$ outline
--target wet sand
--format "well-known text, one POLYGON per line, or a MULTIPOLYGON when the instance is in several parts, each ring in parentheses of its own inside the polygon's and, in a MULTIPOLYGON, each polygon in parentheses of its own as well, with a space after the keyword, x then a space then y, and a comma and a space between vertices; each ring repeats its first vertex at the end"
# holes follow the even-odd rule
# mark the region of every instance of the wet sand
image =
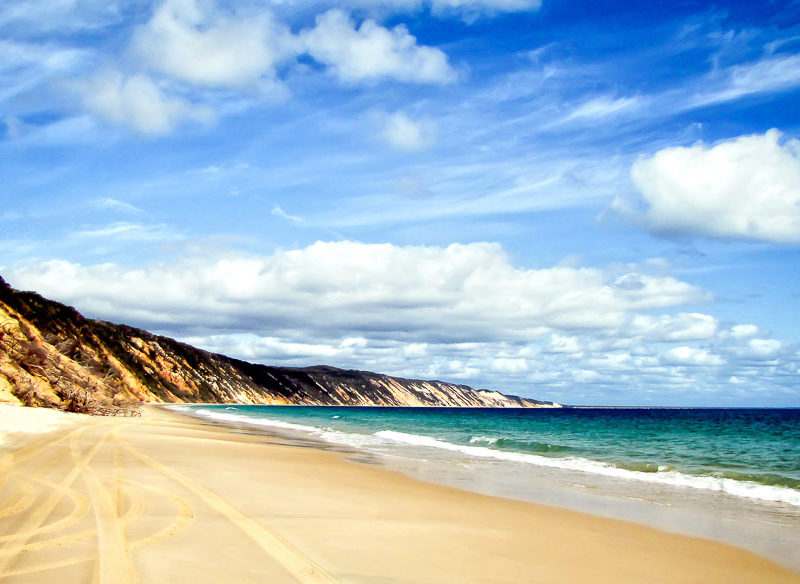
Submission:
POLYGON ((800 583, 800 575, 744 550, 716 542, 665 533, 647 527, 567 510, 475 494, 419 481, 381 468, 349 462, 339 453, 285 443, 280 438, 235 431, 156 408, 147 408, 142 419, 86 418, 46 434, 12 435, 0 449, 0 583, 163 583, 394 583, 655 583, 703 582, 800 583))

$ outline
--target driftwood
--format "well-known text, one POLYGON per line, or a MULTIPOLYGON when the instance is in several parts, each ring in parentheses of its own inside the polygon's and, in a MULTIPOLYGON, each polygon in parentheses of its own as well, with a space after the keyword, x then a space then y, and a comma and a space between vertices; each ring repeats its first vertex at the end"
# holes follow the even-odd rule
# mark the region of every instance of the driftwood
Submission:
POLYGON ((70 387, 65 390, 62 399, 62 405, 60 409, 71 412, 100 416, 111 416, 134 417, 142 416, 138 402, 131 401, 115 404, 110 404, 102 403, 93 398, 89 391, 84 388, 80 388, 70 387))

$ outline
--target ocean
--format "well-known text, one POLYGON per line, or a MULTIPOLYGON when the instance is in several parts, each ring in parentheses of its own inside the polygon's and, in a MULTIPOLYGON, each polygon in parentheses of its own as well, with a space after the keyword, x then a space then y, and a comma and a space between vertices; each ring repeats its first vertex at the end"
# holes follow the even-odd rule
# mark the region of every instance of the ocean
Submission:
POLYGON ((800 570, 800 427, 800 409, 561 408, 557 409, 390 408, 376 407, 258 406, 200 406, 173 406, 180 411, 219 422, 257 427, 296 441, 310 441, 323 447, 341 449, 354 459, 386 466, 422 479, 497 496, 520 499, 648 524, 662 529, 735 543, 800 570))

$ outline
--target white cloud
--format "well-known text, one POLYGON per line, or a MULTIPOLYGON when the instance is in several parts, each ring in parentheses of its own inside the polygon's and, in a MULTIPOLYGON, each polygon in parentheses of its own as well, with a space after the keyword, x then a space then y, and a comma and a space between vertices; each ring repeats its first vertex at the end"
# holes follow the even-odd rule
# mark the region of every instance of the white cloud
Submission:
POLYGON ((663 356, 663 360, 666 364, 675 365, 702 366, 719 366, 725 364, 725 359, 704 349, 694 348, 686 346, 681 346, 666 351, 663 356))
POLYGON ((495 358, 490 365, 491 371, 513 374, 521 373, 528 370, 528 365, 526 359, 495 358))
POLYGON ((531 340, 550 328, 569 329, 601 329, 621 326, 636 310, 662 308, 705 299, 700 289, 672 278, 629 273, 628 278, 644 283, 632 290, 618 285, 619 278, 600 269, 557 267, 546 269, 513 268, 500 245, 485 243, 440 247, 372 245, 350 242, 318 243, 305 248, 281 252, 265 257, 204 258, 173 265, 131 270, 109 264, 86 267, 57 260, 8 273, 28 286, 114 319, 147 318, 147 324, 158 326, 175 322, 224 324, 231 332, 290 330, 331 330, 343 334, 382 336, 409 335, 414 342, 455 341, 504 337, 531 340), (113 315, 106 312, 109 305, 117 306, 113 315), (179 313, 172 312, 173 306, 181 306, 179 313))
POLYGON ((431 12, 436 15, 445 15, 453 13, 459 14, 468 22, 472 22, 482 15, 509 12, 520 12, 536 10, 541 6, 541 0, 431 0, 431 12))
POLYGON ((743 346, 737 347, 736 352, 741 357, 758 361, 771 360, 777 357, 783 346, 780 340, 757 338, 751 339, 743 346))
POLYGON ((330 69, 338 78, 348 83, 367 82, 389 79, 421 83, 450 83, 456 79, 455 71, 448 65, 446 55, 437 48, 420 46, 404 25, 388 29, 367 18, 357 27, 346 11, 334 8, 317 16, 315 26, 295 34, 284 24, 279 22, 266 10, 246 12, 225 12, 210 1, 192 0, 164 0, 155 10, 150 20, 134 31, 130 50, 149 68, 177 80, 201 86, 239 88, 252 85, 258 86, 266 93, 286 93, 275 68, 305 53, 330 69))
POLYGON ((41 33, 94 30, 120 22, 121 16, 118 3, 107 0, 27 0, 21 1, 5 0, 0 6, 0 26, 12 26, 18 31, 41 33))
POLYGON ((92 61, 92 53, 87 50, 61 46, 51 42, 22 42, 0 39, 0 103, 5 114, 26 114, 40 98, 41 92, 47 92, 49 84, 60 81, 64 78, 79 75, 92 61))
POLYGON ((396 148, 410 151, 427 149, 433 145, 436 139, 436 129, 434 123, 429 120, 413 120, 403 113, 399 112, 386 117, 382 135, 389 144, 396 148))
MULTIPOLYGON (((424 7, 429 7, 432 14, 438 17, 444 17, 457 16, 470 23, 482 16, 491 16, 501 13, 509 13, 533 11, 541 7, 541 0, 352 0, 347 4, 355 8, 363 8, 379 16, 389 13, 411 13, 419 11, 424 7)), ((332 5, 341 5, 341 3, 328 2, 332 5)))
POLYGON ((782 55, 763 59, 757 62, 735 65, 714 73, 705 80, 707 85, 720 85, 712 91, 702 90, 688 102, 688 107, 698 107, 735 100, 750 95, 787 90, 800 85, 800 55, 782 55))
MULTIPOLYGON (((299 366, 322 363, 404 376, 461 380, 473 385, 576 403, 604 400, 589 387, 614 388, 629 403, 643 403, 635 388, 656 388, 667 403, 675 392, 695 392, 694 403, 704 403, 704 391, 730 387, 732 377, 747 379, 758 368, 758 387, 786 388, 786 371, 798 370, 797 350, 774 339, 754 337, 747 324, 721 330, 715 317, 698 313, 657 314, 707 298, 701 290, 673 278, 643 274, 630 265, 622 277, 618 270, 559 266, 535 269, 512 266, 500 245, 485 243, 439 247, 344 242, 325 242, 263 256, 206 256, 136 268, 112 264, 82 265, 60 260, 3 269, 3 275, 15 287, 29 289, 74 305, 87 315, 140 326, 190 342, 206 349, 254 361, 299 366)), ((84 233, 84 238, 107 238, 149 235, 126 224, 114 224, 106 230, 84 233)))
POLYGON ((738 339, 742 339, 747 338, 758 335, 760 333, 760 329, 756 326, 751 324, 743 324, 731 327, 730 333, 734 338, 738 339))
POLYGON ((590 383, 595 382, 601 379, 603 377, 598 372, 591 370, 576 370, 572 372, 574 380, 579 383, 590 383))
POLYGON ((442 10, 450 8, 463 9, 483 9, 491 11, 504 12, 512 12, 532 10, 539 8, 542 3, 538 0, 433 0, 432 4, 434 9, 442 10))
POLYGON ((94 207, 117 211, 129 214, 135 214, 140 213, 143 211, 135 206, 125 202, 109 197, 105 197, 96 200, 92 203, 94 207))
POLYGON ((4 57, 0 65, 0 73, 11 72, 16 75, 30 67, 35 67, 45 74, 62 73, 68 73, 85 64, 89 59, 91 54, 88 50, 73 48, 66 48, 53 43, 39 43, 21 42, 4 39, 0 41, 0 51, 4 57))
POLYGON ((147 76, 140 74, 127 78, 118 73, 114 72, 96 78, 82 87, 84 104, 89 111, 112 123, 129 126, 141 133, 149 135, 158 135, 168 133, 179 124, 188 121, 208 123, 214 119, 214 114, 209 108, 192 104, 182 99, 165 95, 160 88, 147 76))
POLYGON ((286 219, 296 224, 301 224, 305 222, 302 217, 291 215, 287 213, 277 204, 275 204, 272 209, 271 212, 272 215, 286 219))
POLYGON ((689 341, 709 339, 715 336, 718 331, 719 323, 717 319, 709 315, 698 313, 681 313, 675 316, 671 315, 652 316, 648 315, 635 315, 627 332, 634 335, 640 335, 649 340, 664 341, 689 341))
POLYGON ((568 121, 576 119, 595 119, 605 117, 635 109, 641 106, 641 99, 637 97, 631 97, 615 98, 608 96, 599 96, 583 103, 577 107, 568 115, 564 121, 568 121))
POLYGON ((780 242, 800 242, 800 142, 792 139, 780 144, 780 132, 773 129, 762 135, 744 136, 709 147, 699 144, 689 147, 677 147, 661 150, 651 157, 641 159, 632 166, 631 177, 649 208, 635 217, 650 229, 657 232, 694 234, 712 237, 735 237, 780 242))
POLYGON ((618 373, 624 371, 628 371, 639 366, 638 360, 628 353, 624 352, 620 353, 609 352, 604 354, 594 355, 585 361, 585 365, 594 369, 599 369, 605 372, 614 372, 618 373))
POLYGON ((286 27, 275 23, 267 12, 229 16, 214 8, 212 4, 195 0, 165 0, 155 11, 150 21, 135 31, 131 44, 132 50, 152 69, 178 79, 200 85, 219 86, 242 86, 263 79, 274 80, 276 63, 297 53, 297 41, 286 27))
POLYGON ((76 238, 93 239, 109 239, 121 241, 161 241, 177 239, 176 234, 170 231, 163 225, 144 225, 136 223, 124 222, 116 222, 105 227, 80 230, 73 233, 72 237, 76 238))
POLYGON ((550 339, 550 341, 545 347, 544 351, 551 353, 558 353, 576 355, 582 356, 582 348, 579 339, 572 336, 557 334, 553 334, 550 339))
POLYGON ((428 343, 407 343, 402 346, 401 351, 402 358, 408 359, 424 357, 428 355, 428 343))
POLYGON ((317 61, 329 66, 338 78, 348 83, 389 79, 410 82, 444 84, 456 81, 456 73, 448 64, 446 55, 439 49, 420 45, 403 24, 389 30, 372 20, 364 20, 358 28, 345 11, 332 9, 317 17, 315 27, 299 34, 309 54, 317 61))

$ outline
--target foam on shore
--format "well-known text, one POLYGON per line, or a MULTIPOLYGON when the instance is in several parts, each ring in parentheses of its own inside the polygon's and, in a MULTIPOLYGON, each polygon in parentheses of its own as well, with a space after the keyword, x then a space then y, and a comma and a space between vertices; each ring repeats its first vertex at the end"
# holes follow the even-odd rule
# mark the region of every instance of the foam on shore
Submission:
POLYGON ((496 450, 478 446, 467 446, 442 441, 430 437, 388 430, 376 432, 376 436, 398 443, 452 451, 478 458, 490 458, 512 462, 584 472, 627 480, 632 480, 720 492, 730 495, 764 501, 784 503, 800 507, 800 492, 789 488, 759 484, 752 482, 719 477, 691 475, 676 471, 645 472, 625 469, 602 462, 579 457, 546 457, 533 454, 496 450))
POLYGON ((759 501, 786 504, 800 508, 800 491, 791 488, 761 484, 750 481, 704 475, 693 475, 666 468, 659 468, 655 473, 623 468, 608 463, 575 456, 545 456, 508 450, 503 450, 476 445, 482 443, 492 446, 491 438, 480 436, 470 441, 470 445, 459 444, 439 440, 432 437, 389 430, 382 430, 369 434, 336 430, 330 428, 305 425, 266 418, 248 416, 230 412, 221 412, 188 406, 169 406, 172 409, 224 422, 242 423, 270 428, 302 432, 327 442, 357 448, 376 448, 382 451, 392 444, 454 452, 478 459, 488 459, 593 474, 625 481, 636 481, 724 493, 731 496, 759 501))

